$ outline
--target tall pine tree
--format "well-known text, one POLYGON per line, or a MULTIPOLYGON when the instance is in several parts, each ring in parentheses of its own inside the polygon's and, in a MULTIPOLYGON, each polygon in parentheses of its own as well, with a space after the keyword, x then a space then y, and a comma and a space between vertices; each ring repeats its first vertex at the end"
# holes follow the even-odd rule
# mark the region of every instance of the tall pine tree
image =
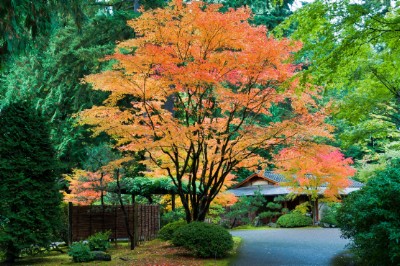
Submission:
POLYGON ((0 247, 5 251, 7 262, 13 262, 19 255, 21 250, 30 248, 34 246, 48 246, 55 231, 59 220, 59 207, 61 198, 57 184, 57 163, 54 150, 49 135, 49 130, 44 119, 35 110, 29 103, 21 101, 7 104, 0 112, 0 231, 0 247))

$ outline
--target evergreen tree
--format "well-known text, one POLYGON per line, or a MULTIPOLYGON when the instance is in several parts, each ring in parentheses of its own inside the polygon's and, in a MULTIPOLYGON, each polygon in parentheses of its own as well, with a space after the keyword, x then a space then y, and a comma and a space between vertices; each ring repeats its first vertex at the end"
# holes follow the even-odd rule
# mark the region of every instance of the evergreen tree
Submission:
POLYGON ((80 162, 85 160, 86 155, 83 145, 87 141, 87 134, 79 127, 74 127, 75 120, 71 115, 85 108, 89 108, 94 104, 100 104, 105 98, 103 93, 95 93, 91 92, 88 85, 80 83, 80 79, 86 75, 107 67, 106 63, 98 60, 113 52, 116 41, 133 37, 133 30, 126 25, 126 21, 134 16, 133 12, 115 11, 112 15, 100 13, 83 24, 80 32, 74 24, 58 30, 49 41, 48 48, 44 50, 32 49, 23 56, 21 55, 14 60, 10 60, 6 70, 0 78, 0 98, 3 98, 3 103, 21 98, 28 99, 50 123, 51 135, 58 157, 63 164, 64 172, 68 172, 72 167, 81 167, 80 162))
POLYGON ((205 2, 215 3, 219 3, 223 4, 222 12, 229 8, 234 8, 234 9, 246 6, 252 10, 253 16, 250 23, 257 25, 262 25, 266 26, 268 30, 272 30, 281 23, 289 16, 292 14, 290 7, 293 4, 294 0, 209 0, 205 2))
POLYGON ((33 246, 48 247, 59 222, 59 207, 61 199, 57 184, 57 163, 54 150, 50 140, 49 129, 44 120, 27 102, 18 101, 7 105, 0 112, 0 204, 0 247, 5 251, 7 262, 13 262, 23 249, 29 249, 33 246))

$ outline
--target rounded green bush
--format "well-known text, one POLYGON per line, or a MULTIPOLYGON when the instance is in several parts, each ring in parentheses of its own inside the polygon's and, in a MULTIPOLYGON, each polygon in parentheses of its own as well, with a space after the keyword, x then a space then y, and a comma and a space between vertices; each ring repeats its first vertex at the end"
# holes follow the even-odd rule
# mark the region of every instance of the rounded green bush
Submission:
POLYGON ((174 245, 178 246, 182 246, 186 248, 192 252, 196 256, 206 258, 220 258, 226 256, 228 252, 232 249, 234 243, 231 235, 226 229, 222 227, 217 225, 200 222, 192 222, 180 228, 174 233, 172 241, 174 245))
POLYGON ((180 221, 173 222, 168 224, 161 228, 161 229, 158 233, 158 238, 159 238, 166 241, 168 240, 172 240, 174 232, 181 227, 187 224, 187 222, 183 220, 178 220, 180 221))
POLYGON ((88 245, 91 251, 106 251, 110 246, 110 244, 109 239, 111 235, 111 231, 107 231, 103 232, 99 232, 93 235, 88 238, 88 245))
POLYGON ((302 227, 312 225, 312 218, 305 216, 301 214, 295 213, 289 213, 291 214, 287 214, 280 216, 278 220, 277 219, 277 224, 282 227, 288 228, 297 227, 302 227))
POLYGON ((68 252, 68 255, 71 256, 74 262, 88 262, 94 260, 94 254, 92 254, 90 249, 89 246, 81 241, 82 242, 76 242, 71 245, 68 252))

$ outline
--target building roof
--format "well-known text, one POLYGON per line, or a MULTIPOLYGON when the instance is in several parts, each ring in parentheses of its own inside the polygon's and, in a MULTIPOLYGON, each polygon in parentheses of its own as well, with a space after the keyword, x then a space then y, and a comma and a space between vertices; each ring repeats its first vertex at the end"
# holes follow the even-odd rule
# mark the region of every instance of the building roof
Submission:
MULTIPOLYGON (((286 181, 286 179, 283 175, 270 171, 260 171, 251 175, 241 182, 236 185, 234 189, 231 189, 228 191, 232 193, 236 196, 243 196, 254 195, 254 191, 260 190, 262 195, 272 195, 270 196, 279 195, 285 195, 291 193, 292 191, 289 187, 280 185, 281 183, 286 181), (244 186, 249 182, 253 179, 263 179, 273 184, 263 185, 258 185, 244 186)), ((348 179, 352 182, 347 188, 342 191, 341 195, 346 195, 362 187, 363 183, 357 181, 352 179, 348 179)), ((323 193, 327 186, 322 185, 319 189, 320 193, 323 193)))
MULTIPOLYGON (((290 187, 281 186, 277 185, 260 185, 256 186, 254 186, 242 187, 228 190, 235 195, 239 197, 242 196, 253 196, 255 191, 259 190, 262 195, 267 196, 271 196, 286 195, 290 193, 294 193, 291 189, 290 187)), ((343 190, 340 194, 342 195, 346 195, 354 191, 359 190, 359 188, 357 187, 348 187, 343 190)), ((320 187, 319 189, 319 193, 323 194, 324 190, 325 192, 326 187, 320 187)))

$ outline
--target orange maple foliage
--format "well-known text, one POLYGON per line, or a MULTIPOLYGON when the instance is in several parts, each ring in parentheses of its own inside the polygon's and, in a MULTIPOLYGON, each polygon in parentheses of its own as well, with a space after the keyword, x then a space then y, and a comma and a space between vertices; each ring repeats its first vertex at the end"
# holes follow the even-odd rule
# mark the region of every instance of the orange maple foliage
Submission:
POLYGON ((106 58, 116 60, 113 70, 87 76, 84 81, 91 83, 94 89, 112 92, 104 104, 84 111, 80 114, 81 123, 93 125, 95 133, 106 132, 117 141, 116 145, 123 151, 146 151, 147 157, 148 176, 169 176, 176 186, 187 216, 187 221, 204 219, 212 200, 232 182, 231 170, 240 167, 255 168, 266 160, 255 153, 256 149, 271 149, 278 144, 311 141, 315 136, 330 137, 330 126, 324 123, 324 110, 310 112, 308 107, 317 107, 314 100, 318 92, 307 89, 299 93, 298 83, 294 77, 297 67, 291 63, 292 53, 300 48, 300 44, 286 39, 278 40, 267 36, 265 27, 254 27, 247 22, 251 12, 245 8, 230 10, 224 13, 219 12, 220 5, 206 5, 200 2, 185 4, 175 0, 168 8, 144 12, 139 18, 128 22, 137 33, 137 38, 120 43, 113 55, 106 58), (263 122, 263 117, 271 116, 270 107, 279 104, 287 105, 292 113, 280 122, 263 122), (119 99, 131 98, 131 106, 118 106, 119 99), (183 185, 187 188, 188 193, 184 192, 183 185))
POLYGON ((74 169, 72 174, 68 175, 65 175, 65 180, 69 181, 69 185, 70 193, 64 193, 64 201, 69 202, 80 205, 86 205, 91 204, 96 201, 100 199, 103 192, 103 196, 106 194, 105 190, 107 183, 111 182, 113 179, 109 174, 103 173, 99 171, 97 172, 92 172, 78 169, 74 169))
POLYGON ((72 173, 73 174, 65 175, 65 180, 69 182, 69 187, 70 193, 64 193, 64 202, 71 202, 80 205, 89 205, 97 201, 102 200, 102 196, 105 196, 107 193, 107 186, 110 182, 115 181, 114 177, 113 177, 116 170, 121 168, 123 164, 130 162, 132 158, 128 156, 115 160, 114 160, 103 166, 98 169, 98 171, 93 172, 80 169, 74 169, 72 173))
POLYGON ((328 200, 335 201, 340 197, 340 193, 351 184, 349 178, 355 174, 355 170, 350 165, 354 162, 349 158, 345 158, 339 149, 328 145, 316 144, 311 144, 304 146, 299 146, 283 149, 276 157, 276 164, 279 168, 279 172, 285 176, 287 180, 286 184, 296 193, 309 195, 313 201, 318 198, 318 195, 322 193, 328 200))

